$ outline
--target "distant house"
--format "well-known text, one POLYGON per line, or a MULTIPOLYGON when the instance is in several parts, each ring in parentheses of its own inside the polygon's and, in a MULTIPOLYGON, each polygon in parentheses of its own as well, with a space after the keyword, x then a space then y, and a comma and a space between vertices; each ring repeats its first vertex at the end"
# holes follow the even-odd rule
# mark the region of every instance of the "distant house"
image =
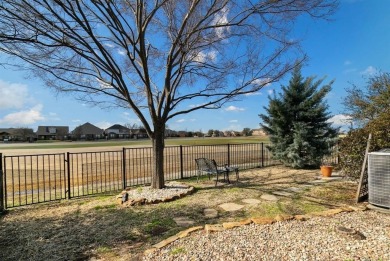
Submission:
POLYGON ((131 134, 132 134, 130 129, 126 127, 119 124, 116 124, 110 127, 105 130, 106 136, 107 134, 109 138, 117 138, 122 139, 131 138, 131 134))
POLYGON ((88 122, 75 128, 72 132, 72 138, 77 140, 81 139, 86 140, 92 140, 104 138, 104 130, 99 128, 92 124, 88 122))
POLYGON ((69 136, 69 127, 67 126, 38 126, 38 129, 36 133, 38 139, 41 140, 64 140, 68 138, 69 136))
POLYGON ((253 129, 252 132, 252 136, 267 136, 266 132, 261 128, 257 129, 253 129))
POLYGON ((0 141, 31 141, 35 138, 35 134, 33 130, 34 129, 26 128, 0 128, 0 141))
POLYGON ((12 139, 13 128, 0 128, 0 140, 3 141, 7 141, 11 139, 12 139))
POLYGON ((141 128, 139 129, 135 129, 131 130, 131 137, 135 139, 142 138, 148 138, 148 136, 145 129, 141 128))

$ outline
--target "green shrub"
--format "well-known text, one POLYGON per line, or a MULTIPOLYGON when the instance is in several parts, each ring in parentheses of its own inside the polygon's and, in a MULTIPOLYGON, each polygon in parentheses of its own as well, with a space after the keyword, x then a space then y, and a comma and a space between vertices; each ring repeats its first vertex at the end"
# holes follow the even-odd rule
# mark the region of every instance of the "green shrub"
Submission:
POLYGON ((370 132, 372 135, 369 151, 377 151, 384 148, 390 148, 390 113, 384 112, 375 119, 371 121, 362 128, 351 131, 346 137, 341 140, 339 149, 340 161, 340 166, 346 176, 353 178, 359 179, 363 162, 369 134, 370 132))

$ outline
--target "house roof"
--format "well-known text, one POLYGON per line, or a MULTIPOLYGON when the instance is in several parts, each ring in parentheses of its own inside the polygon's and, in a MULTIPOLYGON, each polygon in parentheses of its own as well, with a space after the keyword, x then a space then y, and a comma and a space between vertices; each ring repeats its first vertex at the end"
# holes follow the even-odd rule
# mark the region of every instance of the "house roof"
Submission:
POLYGON ((14 128, 0 128, 0 134, 12 134, 14 132, 14 128))
POLYGON ((36 133, 38 135, 50 135, 54 136, 58 134, 56 133, 60 133, 60 135, 65 135, 69 133, 69 127, 67 126, 38 126, 38 129, 36 133))
POLYGON ((130 129, 126 127, 119 124, 115 124, 105 130, 113 129, 118 130, 125 130, 130 131, 130 129))
POLYGON ((72 132, 73 133, 77 130, 79 130, 81 135, 99 135, 103 134, 104 131, 103 130, 88 122, 75 128, 72 132))

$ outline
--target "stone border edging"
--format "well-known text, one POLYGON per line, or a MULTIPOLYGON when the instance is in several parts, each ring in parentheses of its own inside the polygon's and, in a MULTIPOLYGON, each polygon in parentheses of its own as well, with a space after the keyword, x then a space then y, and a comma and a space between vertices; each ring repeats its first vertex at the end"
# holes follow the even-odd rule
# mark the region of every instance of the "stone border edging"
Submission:
POLYGON ((368 209, 367 206, 358 207, 352 206, 347 206, 334 209, 328 209, 323 211, 317 212, 313 212, 308 214, 302 215, 294 215, 296 216, 282 214, 278 215, 273 218, 267 217, 254 217, 240 221, 232 222, 225 222, 221 224, 207 224, 204 226, 197 226, 189 228, 178 233, 152 246, 151 248, 144 251, 144 255, 150 254, 157 250, 162 248, 181 238, 187 237, 193 232, 203 229, 208 234, 212 232, 217 232, 226 230, 241 226, 248 225, 252 223, 261 225, 272 224, 276 222, 280 222, 284 221, 293 220, 305 221, 314 217, 329 217, 343 212, 364 211, 368 209))
MULTIPOLYGON (((185 192, 180 193, 176 195, 161 199, 157 199, 147 200, 146 198, 128 199, 125 201, 123 201, 124 195, 126 195, 128 190, 125 190, 120 193, 122 194, 117 195, 116 199, 118 203, 119 204, 124 207, 131 206, 136 206, 148 204, 156 204, 160 203, 173 201, 184 197, 191 194, 196 190, 193 186, 187 186, 188 190, 185 192)), ((129 196, 125 196, 126 199, 129 196)))

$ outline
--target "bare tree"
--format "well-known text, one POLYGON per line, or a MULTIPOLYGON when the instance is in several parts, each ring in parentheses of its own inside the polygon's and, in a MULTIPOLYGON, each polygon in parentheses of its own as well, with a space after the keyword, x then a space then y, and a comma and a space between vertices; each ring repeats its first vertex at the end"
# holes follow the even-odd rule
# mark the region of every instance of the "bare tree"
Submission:
POLYGON ((390 108, 390 73, 382 73, 382 72, 376 75, 370 76, 365 87, 359 87, 353 84, 351 88, 346 89, 347 95, 344 99, 343 103, 347 115, 350 116, 353 121, 357 121, 361 125, 362 125, 376 118, 380 115, 384 113, 389 112, 390 108))
POLYGON ((338 0, 247 0, 239 1, 217 0, 139 0, 95 1, 49 0, 1 0, 0 5, 0 51, 26 62, 13 64, 31 72, 42 79, 49 86, 61 91, 75 93, 79 99, 103 106, 120 106, 131 109, 138 116, 153 143, 154 169, 152 176, 152 187, 161 189, 164 185, 163 158, 164 144, 164 130, 167 122, 174 117, 201 109, 215 109, 246 94, 256 92, 266 85, 279 79, 305 58, 299 47, 299 42, 291 34, 294 22, 302 13, 317 18, 327 18, 336 8, 338 0))

